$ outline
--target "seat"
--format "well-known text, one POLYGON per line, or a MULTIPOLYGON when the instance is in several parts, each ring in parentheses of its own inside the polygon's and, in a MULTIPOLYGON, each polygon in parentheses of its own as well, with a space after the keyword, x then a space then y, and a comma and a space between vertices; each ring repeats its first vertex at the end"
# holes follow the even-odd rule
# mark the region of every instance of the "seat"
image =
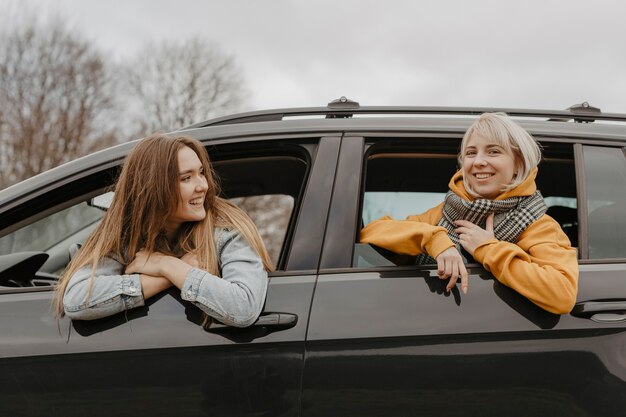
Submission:
POLYGON ((545 214, 547 214, 558 222, 563 230, 570 240, 572 247, 578 247, 578 211, 574 208, 563 206, 550 206, 545 214))

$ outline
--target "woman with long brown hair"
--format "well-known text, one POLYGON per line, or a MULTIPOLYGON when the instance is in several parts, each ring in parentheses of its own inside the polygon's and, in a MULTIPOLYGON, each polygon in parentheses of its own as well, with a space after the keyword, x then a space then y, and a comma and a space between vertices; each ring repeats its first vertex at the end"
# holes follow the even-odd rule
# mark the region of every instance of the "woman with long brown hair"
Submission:
POLYGON ((219 187, 204 147, 194 138, 183 136, 172 138, 161 135, 153 135, 140 141, 127 157, 116 185, 112 204, 100 223, 71 262, 58 283, 55 305, 57 314, 84 320, 100 318, 143 305, 145 300, 172 286, 180 289, 182 298, 195 304, 209 316, 226 324, 242 327, 252 324, 261 312, 267 289, 267 271, 271 270, 271 262, 255 225, 243 211, 219 196, 219 187))

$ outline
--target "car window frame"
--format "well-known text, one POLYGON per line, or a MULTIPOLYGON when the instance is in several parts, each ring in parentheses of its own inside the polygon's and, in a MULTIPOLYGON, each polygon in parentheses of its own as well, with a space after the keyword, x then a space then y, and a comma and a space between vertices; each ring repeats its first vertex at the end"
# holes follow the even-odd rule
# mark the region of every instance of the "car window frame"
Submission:
MULTIPOLYGON (((579 250, 578 260, 579 264, 621 263, 623 259, 606 259, 590 260, 582 249, 582 245, 587 245, 587 230, 586 205, 580 203, 586 201, 586 191, 584 180, 581 175, 584 164, 582 156, 582 146, 587 145, 595 146, 600 145, 626 149, 623 142, 618 142, 596 138, 583 138, 556 136, 541 134, 535 134, 531 133, 540 144, 550 143, 572 146, 571 153, 574 166, 577 205, 579 250)), ((374 142, 381 141, 394 141, 394 136, 398 141, 405 140, 409 137, 416 140, 443 138, 461 140, 462 134, 439 134, 418 133, 409 135, 395 136, 391 134, 385 135, 372 135, 364 133, 354 136, 363 138, 362 165, 358 167, 359 181, 352 181, 353 186, 358 183, 359 195, 355 198, 358 203, 354 216, 356 220, 361 216, 363 201, 363 190, 365 182, 367 156, 371 149, 374 142)), ((354 240, 350 250, 351 258, 350 264, 333 264, 323 257, 320 267, 320 273, 366 272, 371 271, 415 270, 417 271, 433 269, 433 265, 423 266, 419 265, 399 266, 374 266, 360 267, 352 266, 355 244, 360 228, 355 226, 354 233, 344 226, 343 229, 344 233, 352 235, 354 240)), ((482 268, 481 264, 475 262, 467 263, 468 268, 482 268)), ((353 175, 357 174, 357 167, 352 165, 353 175)), ((338 200, 334 196, 333 205, 338 200)), ((333 220, 333 216, 330 216, 329 223, 333 220)), ((351 216, 343 216, 347 218, 351 216)))
POLYGON ((601 258, 593 259, 589 258, 589 244, 588 237, 589 221, 588 223, 589 213, 587 203, 588 188, 584 171, 585 167, 584 150, 586 146, 610 148, 621 151, 626 161, 626 143, 618 143, 606 141, 587 140, 581 141, 575 144, 576 169, 576 180, 578 188, 579 220, 579 242, 581 246, 580 250, 579 265, 619 264, 626 263, 626 256, 619 258, 601 258))
MULTIPOLYGON (((86 170, 69 172, 59 181, 48 183, 30 195, 22 196, 17 204, 11 204, 7 211, 11 213, 11 219, 18 219, 0 230, 4 236, 62 210, 112 190, 114 182, 124 159, 120 157, 103 164, 91 166, 86 170), (24 207, 29 207, 30 210, 23 211, 24 207)), ((322 136, 318 135, 293 135, 275 138, 261 137, 256 140, 248 140, 243 143, 234 143, 235 147, 249 145, 246 154, 238 159, 255 156, 250 154, 263 149, 268 153, 279 149, 280 153, 271 155, 297 156, 305 163, 305 169, 298 194, 294 198, 294 202, 282 247, 279 262, 285 268, 271 272, 269 276, 298 275, 310 275, 313 270, 309 268, 297 269, 289 269, 288 263, 299 219, 317 154, 325 137, 333 135, 322 136), (250 147, 250 142, 255 145, 250 147)), ((0 294, 54 291, 55 285, 32 287, 0 287, 0 294)), ((212 141, 199 139, 211 155, 215 148, 226 148, 233 144, 231 140, 222 140, 212 141)), ((43 173, 38 180, 45 177, 49 173, 43 173)), ((328 155, 332 156, 332 150, 328 155)), ((313 262, 317 265, 317 259, 313 262)))

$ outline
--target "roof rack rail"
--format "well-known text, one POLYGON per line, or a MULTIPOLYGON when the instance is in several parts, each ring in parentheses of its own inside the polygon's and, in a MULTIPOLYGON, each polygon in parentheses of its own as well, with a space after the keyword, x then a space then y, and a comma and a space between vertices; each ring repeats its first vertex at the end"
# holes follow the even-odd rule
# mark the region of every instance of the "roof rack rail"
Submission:
POLYGON ((583 123, 588 123, 592 122, 596 120, 596 116, 602 116, 602 111, 598 108, 592 106, 586 101, 579 104, 575 104, 571 106, 565 110, 572 113, 571 117, 561 118, 551 118, 547 120, 552 121, 567 121, 572 119, 576 122, 583 123), (586 115, 592 116, 591 120, 590 118, 580 117, 586 115))
POLYGON ((566 121, 573 120, 579 123, 589 123, 597 120, 626 122, 626 114, 616 113, 602 113, 600 109, 592 106, 585 102, 574 105, 565 110, 520 109, 514 108, 480 107, 458 107, 400 106, 360 106, 358 102, 353 101, 342 96, 340 99, 332 101, 325 107, 313 107, 274 109, 241 113, 212 119, 185 127, 184 130, 212 126, 271 121, 280 121, 287 117, 310 116, 323 116, 327 118, 350 118, 356 114, 399 115, 458 115, 477 116, 486 112, 503 112, 511 116, 548 119, 550 121, 566 121))
MULTIPOLYGON (((359 110, 360 108, 359 103, 349 99, 344 96, 339 97, 341 98, 332 101, 326 106, 330 110, 359 110)), ((332 112, 326 114, 326 118, 349 118, 354 117, 352 113, 337 112, 337 113, 332 112)))

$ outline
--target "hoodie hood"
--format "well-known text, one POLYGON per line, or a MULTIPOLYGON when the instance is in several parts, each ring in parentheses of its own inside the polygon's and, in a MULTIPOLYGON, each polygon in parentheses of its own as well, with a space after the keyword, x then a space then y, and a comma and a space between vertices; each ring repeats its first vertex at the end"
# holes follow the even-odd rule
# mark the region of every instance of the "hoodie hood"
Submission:
MULTIPOLYGON (((495 200, 501 200, 512 197, 527 196, 532 195, 536 190, 535 180, 538 170, 537 168, 534 168, 523 182, 514 189, 504 192, 496 197, 495 200)), ((449 182, 449 187, 451 191, 466 200, 473 201, 475 198, 468 193, 464 185, 462 170, 458 170, 449 182)))

